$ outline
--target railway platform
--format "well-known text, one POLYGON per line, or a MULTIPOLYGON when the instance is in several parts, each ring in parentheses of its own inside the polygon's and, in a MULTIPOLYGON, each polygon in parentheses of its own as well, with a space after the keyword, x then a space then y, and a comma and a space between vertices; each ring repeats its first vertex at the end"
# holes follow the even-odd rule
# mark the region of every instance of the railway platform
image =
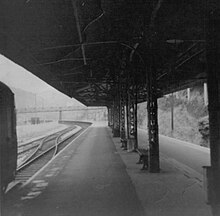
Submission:
POLYGON ((179 170, 170 162, 169 158, 161 157, 161 172, 153 174, 146 171, 141 171, 141 165, 135 164, 138 160, 138 154, 133 152, 122 151, 119 138, 113 138, 111 131, 106 125, 99 125, 93 124, 60 153, 40 172, 35 175, 29 182, 20 189, 14 188, 9 194, 5 202, 3 212, 3 216, 66 216, 74 215, 79 216, 125 216, 142 216, 140 215, 153 216, 211 216, 211 209, 206 203, 205 193, 201 185, 193 178, 187 176, 179 170))

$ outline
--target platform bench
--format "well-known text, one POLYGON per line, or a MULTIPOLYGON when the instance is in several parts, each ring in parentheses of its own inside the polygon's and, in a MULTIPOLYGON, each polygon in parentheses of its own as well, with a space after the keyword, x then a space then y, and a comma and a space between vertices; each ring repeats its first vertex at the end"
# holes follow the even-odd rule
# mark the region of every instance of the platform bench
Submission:
POLYGON ((147 149, 140 148, 136 149, 136 150, 139 155, 139 162, 138 160, 137 164, 143 164, 142 170, 148 169, 148 154, 149 150, 147 149))

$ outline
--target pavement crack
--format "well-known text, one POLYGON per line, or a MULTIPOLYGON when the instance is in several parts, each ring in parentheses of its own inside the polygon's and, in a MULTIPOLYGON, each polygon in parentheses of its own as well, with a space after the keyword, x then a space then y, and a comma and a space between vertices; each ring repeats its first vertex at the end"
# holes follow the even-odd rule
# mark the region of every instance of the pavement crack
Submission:
POLYGON ((165 193, 163 193, 162 197, 158 200, 154 202, 157 203, 162 201, 167 197, 169 190, 167 187, 165 193))
POLYGON ((185 187, 184 188, 182 192, 182 197, 181 195, 182 199, 183 200, 185 199, 183 198, 185 193, 186 193, 187 190, 196 184, 195 180, 194 182, 189 185, 185 187))

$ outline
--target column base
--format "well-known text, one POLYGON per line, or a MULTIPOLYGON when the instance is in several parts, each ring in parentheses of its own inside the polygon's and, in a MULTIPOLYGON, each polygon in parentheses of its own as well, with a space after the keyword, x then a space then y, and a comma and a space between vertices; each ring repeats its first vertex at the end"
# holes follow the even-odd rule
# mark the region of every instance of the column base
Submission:
POLYGON ((120 130, 118 129, 113 129, 113 137, 120 137, 120 130))
POLYGON ((125 132, 124 131, 120 131, 121 143, 121 148, 124 148, 126 139, 125 134, 125 132))
POLYGON ((121 148, 125 148, 123 149, 127 148, 127 140, 125 139, 121 139, 121 144, 122 142, 121 148))
POLYGON ((134 138, 129 138, 127 141, 128 145, 127 149, 129 153, 130 152, 134 151, 134 147, 136 142, 136 139, 134 138))
POLYGON ((160 173, 160 169, 159 164, 155 163, 157 164, 152 164, 152 161, 150 161, 149 164, 149 172, 152 173, 160 173))

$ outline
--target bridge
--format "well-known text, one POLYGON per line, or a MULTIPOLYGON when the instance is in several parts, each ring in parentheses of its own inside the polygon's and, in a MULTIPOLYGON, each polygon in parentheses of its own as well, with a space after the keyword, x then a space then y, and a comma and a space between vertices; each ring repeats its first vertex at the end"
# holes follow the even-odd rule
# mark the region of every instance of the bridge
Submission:
POLYGON ((91 121, 106 121, 108 116, 106 107, 82 107, 70 106, 66 106, 64 107, 47 107, 41 108, 43 107, 31 108, 25 108, 21 109, 21 108, 16 110, 17 118, 17 122, 21 123, 26 122, 31 120, 31 118, 37 117, 38 119, 32 120, 32 121, 49 120, 63 121, 64 120, 79 120, 86 121, 84 120, 91 121))
POLYGON ((137 135, 137 104, 147 100, 149 144, 149 172, 154 173, 160 172, 158 123, 157 118, 157 99, 166 94, 189 87, 202 82, 208 82, 211 159, 211 166, 207 168, 209 185, 211 185, 209 193, 211 197, 210 202, 215 212, 220 212, 220 86, 219 68, 220 64, 220 4, 218 0, 211 0, 206 3, 195 0, 190 1, 158 0, 147 1, 131 0, 127 1, 99 0, 84 1, 76 0, 46 2, 30 0, 26 1, 5 1, 2 8, 3 20, 0 27, 0 52, 4 55, 25 68, 60 91, 71 97, 75 98, 87 106, 106 106, 108 110, 108 122, 115 137, 120 137, 129 145, 133 146, 134 150, 138 148, 137 135))
POLYGON ((94 112, 99 112, 97 111, 104 112, 106 109, 106 107, 82 107, 70 106, 67 106, 63 107, 45 107, 29 108, 21 108, 16 110, 17 113, 31 113, 48 112, 55 112, 70 111, 77 112, 81 111, 94 112))

